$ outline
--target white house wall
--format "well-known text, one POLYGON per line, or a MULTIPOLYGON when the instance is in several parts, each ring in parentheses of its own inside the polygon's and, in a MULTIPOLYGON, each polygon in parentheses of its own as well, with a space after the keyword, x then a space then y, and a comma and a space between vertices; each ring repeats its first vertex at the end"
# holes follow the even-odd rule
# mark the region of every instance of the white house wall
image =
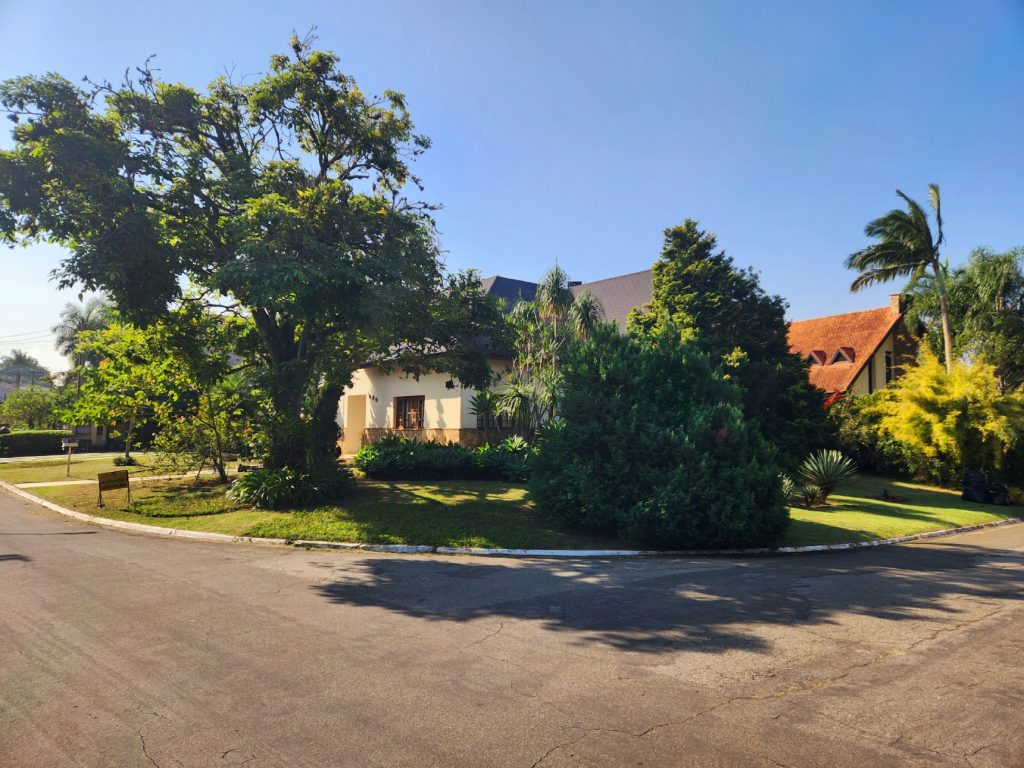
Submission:
POLYGON ((344 430, 347 416, 347 396, 352 395, 367 395, 366 429, 389 429, 394 427, 395 413, 395 399, 399 397, 424 396, 424 429, 463 429, 462 392, 460 388, 448 389, 446 383, 450 377, 446 374, 425 374, 417 379, 396 374, 383 374, 376 368, 358 370, 353 378, 353 385, 346 390, 339 405, 338 423, 344 430))
MULTIPOLYGON (((451 377, 446 374, 424 374, 417 379, 397 373, 385 374, 375 368, 366 368, 356 372, 351 386, 346 389, 339 403, 337 421, 345 436, 342 449, 350 453, 358 449, 359 443, 374 439, 395 428, 395 400, 401 397, 420 396, 424 398, 424 429, 405 433, 410 436, 425 439, 461 442, 472 445, 497 437, 488 430, 476 430, 477 418, 472 405, 475 390, 457 385, 451 389, 446 386, 451 377), (365 398, 365 424, 350 424, 350 403, 354 403, 353 411, 358 421, 362 398, 365 398), (346 431, 347 426, 357 430, 356 435, 346 431)), ((502 374, 508 366, 507 360, 493 357, 489 362, 496 374, 502 374)))
POLYGON ((891 332, 876 351, 868 365, 861 371, 848 391, 857 395, 869 394, 869 367, 873 370, 874 392, 886 387, 885 372, 885 353, 890 352, 895 356, 895 341, 894 336, 891 332))

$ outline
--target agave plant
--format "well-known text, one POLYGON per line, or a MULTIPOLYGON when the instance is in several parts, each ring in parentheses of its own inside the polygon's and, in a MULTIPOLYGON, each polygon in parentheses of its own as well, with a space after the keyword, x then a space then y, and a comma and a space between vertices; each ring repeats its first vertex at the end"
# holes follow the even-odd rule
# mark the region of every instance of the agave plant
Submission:
POLYGON ((807 486, 815 486, 818 490, 817 503, 825 503, 830 495, 837 489, 852 482, 857 476, 856 464, 837 450, 819 450, 809 456, 800 467, 797 474, 800 482, 807 486))

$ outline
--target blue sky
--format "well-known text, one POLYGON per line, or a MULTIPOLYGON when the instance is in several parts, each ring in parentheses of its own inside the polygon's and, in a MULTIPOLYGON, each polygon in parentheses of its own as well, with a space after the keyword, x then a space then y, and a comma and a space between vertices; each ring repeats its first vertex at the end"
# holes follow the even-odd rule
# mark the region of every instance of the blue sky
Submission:
MULTIPOLYGON (((317 26, 321 46, 341 54, 343 68, 369 92, 392 88, 405 93, 418 128, 435 143, 416 168, 426 183, 425 199, 445 205, 438 217, 448 265, 533 280, 556 260, 576 279, 589 280, 648 268, 658 255, 663 229, 690 217, 701 220, 739 264, 754 266, 768 290, 786 297, 794 319, 881 305, 889 288, 850 296, 843 257, 864 244, 863 224, 897 204, 896 187, 923 201, 929 181, 942 185, 948 259, 957 264, 979 244, 1003 249, 1024 243, 1024 6, 1017 0, 866 2, 427 2, 219 2, 133 3, 0 0, 0 78, 52 70, 71 77, 111 78, 155 53, 164 78, 200 87, 228 67, 240 74, 262 72, 271 53, 285 50, 289 33, 317 26)), ((61 256, 55 247, 0 252, 0 352, 22 345, 53 366, 59 362, 43 336, 10 337, 46 329, 73 293, 58 293, 46 278, 61 256)))

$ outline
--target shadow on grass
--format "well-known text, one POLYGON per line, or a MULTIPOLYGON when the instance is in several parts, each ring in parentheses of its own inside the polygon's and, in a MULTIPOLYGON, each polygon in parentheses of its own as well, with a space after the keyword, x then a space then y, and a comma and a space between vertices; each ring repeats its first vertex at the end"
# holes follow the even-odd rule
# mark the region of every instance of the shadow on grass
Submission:
POLYGON ((379 557, 344 566, 344 576, 314 588, 329 602, 349 606, 372 606, 428 620, 462 622, 480 619, 537 622, 548 631, 572 633, 578 645, 598 644, 626 651, 650 654, 685 651, 715 654, 737 649, 771 654, 772 646, 762 638, 762 629, 784 625, 820 626, 834 623, 836 614, 855 614, 896 621, 921 621, 923 612, 953 614, 956 609, 939 605, 940 601, 959 598, 1018 601, 1024 598, 1021 554, 961 545, 936 547, 896 547, 828 555, 749 560, 532 561, 513 563, 379 557))
POLYGON ((138 492, 132 504, 121 508, 121 511, 149 518, 173 518, 213 516, 235 511, 237 507, 226 500, 225 493, 227 486, 211 480, 184 485, 140 486, 139 491, 145 490, 145 495, 138 492))

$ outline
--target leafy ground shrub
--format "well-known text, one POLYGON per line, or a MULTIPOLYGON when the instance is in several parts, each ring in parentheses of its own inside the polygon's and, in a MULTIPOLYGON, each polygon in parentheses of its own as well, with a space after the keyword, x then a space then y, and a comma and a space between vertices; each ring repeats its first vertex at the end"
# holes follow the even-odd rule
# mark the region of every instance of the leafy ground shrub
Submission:
POLYGON ((363 446, 353 459, 353 465, 371 478, 392 480, 407 479, 435 480, 442 479, 495 479, 516 482, 525 481, 535 449, 519 436, 513 436, 494 446, 487 444, 474 449, 454 443, 442 443, 431 441, 417 441, 393 434, 385 436, 376 442, 363 446))
POLYGON ((816 489, 817 493, 814 502, 824 504, 832 493, 837 489, 852 482, 857 476, 856 464, 837 450, 820 450, 809 455, 801 465, 798 472, 798 478, 805 486, 816 489))
POLYGON ((242 474, 231 484, 226 496, 233 501, 258 508, 269 509, 288 507, 302 507, 341 498, 354 487, 355 481, 349 469, 341 465, 333 465, 306 472, 300 472, 290 468, 272 469, 257 469, 242 474))
POLYGON ((928 480, 937 480, 931 473, 922 472, 924 456, 896 440, 881 428, 881 415, 876 406, 881 396, 881 391, 870 395, 849 395, 829 406, 828 413, 836 428, 840 448, 844 454, 852 458, 861 470, 875 474, 894 476, 929 475, 928 480))
POLYGON ((543 429, 530 481, 531 495, 540 510, 556 520, 606 530, 628 542, 662 548, 754 546, 772 543, 782 534, 789 520, 774 453, 759 433, 744 420, 739 390, 719 373, 693 341, 682 341, 677 330, 669 327, 647 337, 629 338, 603 328, 570 356, 562 370, 563 386, 558 405, 559 417, 543 429))
POLYGON ((118 456, 113 459, 112 463, 116 466, 135 466, 138 462, 134 457, 130 456, 118 456))
POLYGON ((918 364, 907 368, 895 384, 869 396, 850 398, 839 407, 829 408, 838 426, 841 446, 863 468, 890 474, 901 474, 949 487, 959 487, 964 469, 998 471, 1012 484, 1024 469, 1014 457, 1024 433, 1024 400, 1019 392, 1002 392, 993 367, 979 362, 959 362, 950 374, 931 353, 923 352, 918 364))
POLYGON ((25 431, 16 431, 5 434, 0 434, 0 457, 26 456, 58 454, 62 453, 61 441, 72 436, 71 431, 61 430, 29 430, 25 431))

